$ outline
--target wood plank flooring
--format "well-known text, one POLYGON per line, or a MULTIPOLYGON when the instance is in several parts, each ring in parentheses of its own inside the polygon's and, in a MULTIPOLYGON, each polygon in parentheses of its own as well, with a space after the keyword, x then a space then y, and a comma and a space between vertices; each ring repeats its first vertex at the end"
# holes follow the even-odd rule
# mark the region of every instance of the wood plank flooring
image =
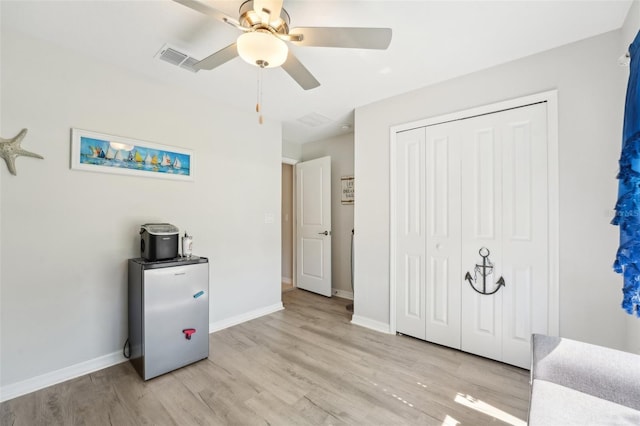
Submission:
POLYGON ((284 310, 210 335, 210 355, 207 359, 144 383, 128 362, 72 380, 2 403, 0 409, 0 425, 335 425, 477 425, 500 424, 525 425, 528 402, 528 371, 406 337, 382 334, 350 324, 351 314, 345 308, 350 301, 337 298, 327 298, 296 289, 283 294, 284 310))

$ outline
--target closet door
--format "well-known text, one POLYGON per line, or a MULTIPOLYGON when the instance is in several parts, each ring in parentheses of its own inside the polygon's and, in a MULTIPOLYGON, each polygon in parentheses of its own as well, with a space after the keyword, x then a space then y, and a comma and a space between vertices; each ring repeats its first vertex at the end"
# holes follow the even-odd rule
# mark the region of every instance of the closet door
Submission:
POLYGON ((503 257, 504 267, 502 272, 507 283, 503 293, 503 354, 502 361, 525 368, 530 368, 530 337, 532 333, 548 333, 548 310, 549 272, 548 249, 549 245, 548 202, 548 154, 546 112, 546 104, 539 104, 528 107, 511 110, 504 113, 505 124, 502 131, 503 145, 503 194, 502 209, 503 257))
POLYGON ((549 203, 547 118, 546 103, 531 105, 396 133, 395 151, 395 184, 392 217, 395 237, 396 330, 405 334, 525 368, 529 367, 531 333, 548 333, 549 261, 549 203))
POLYGON ((502 246, 501 217, 502 178, 501 131, 495 123, 499 114, 492 114, 459 121, 459 125, 463 134, 461 147, 462 159, 462 269, 459 276, 462 287, 462 350, 493 359, 501 359, 502 317, 502 301, 503 293, 499 291, 492 295, 482 295, 472 289, 465 277, 468 272, 477 290, 485 292, 493 292, 497 286, 496 282, 502 274, 502 246), (492 264, 493 269, 486 268, 492 264), (487 256, 485 262, 482 256, 487 256))
POLYGON ((529 106, 473 118, 460 122, 463 128, 462 157, 462 313, 462 350, 523 367, 529 366, 529 343, 531 332, 546 332, 548 275, 547 177, 546 104, 529 106), (491 292, 497 289, 495 294, 483 295, 474 290, 464 278, 466 271, 470 273, 476 289, 491 292), (493 263, 492 273, 482 276, 484 255, 488 256, 485 264, 493 263), (504 279, 505 285, 498 289, 499 278, 504 279))
POLYGON ((461 289, 459 275, 461 264, 461 238, 460 173, 460 150, 461 134, 457 122, 452 122, 426 127, 426 242, 426 340, 454 348, 460 349, 461 289))
POLYGON ((460 133, 455 123, 444 123, 436 126, 421 128, 399 133, 396 139, 397 183, 396 194, 396 291, 396 328, 398 332, 459 349, 460 345, 460 283, 458 279, 460 268, 460 133))
POLYGON ((397 173, 395 198, 396 214, 396 296, 396 328, 398 332, 422 339, 426 339, 425 324, 425 243, 426 239, 425 220, 425 201, 426 197, 424 176, 425 170, 425 128, 421 128, 398 133, 396 140, 396 167, 397 173))

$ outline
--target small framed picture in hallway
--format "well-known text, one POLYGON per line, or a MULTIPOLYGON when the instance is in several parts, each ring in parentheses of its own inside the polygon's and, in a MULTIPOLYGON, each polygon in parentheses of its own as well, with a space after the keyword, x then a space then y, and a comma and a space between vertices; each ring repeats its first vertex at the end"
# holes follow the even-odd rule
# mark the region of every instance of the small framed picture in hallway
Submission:
POLYGON ((346 205, 350 205, 354 203, 354 176, 342 176, 341 179, 341 204, 346 205))

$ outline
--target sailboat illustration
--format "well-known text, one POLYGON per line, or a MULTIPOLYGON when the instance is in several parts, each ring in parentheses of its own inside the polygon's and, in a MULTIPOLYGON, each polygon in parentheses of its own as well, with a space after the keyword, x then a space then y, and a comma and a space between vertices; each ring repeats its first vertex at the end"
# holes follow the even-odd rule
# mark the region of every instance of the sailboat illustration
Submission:
POLYGON ((110 145, 105 156, 105 158, 110 160, 115 158, 116 154, 116 150, 114 150, 110 145))
POLYGON ((114 158, 118 161, 124 161, 124 157, 122 153, 122 151, 118 150, 114 158))
POLYGON ((176 157, 173 163, 173 168, 176 169, 180 169, 181 167, 181 163, 178 158, 179 157, 176 157))
POLYGON ((89 150, 90 152, 89 157, 94 158, 98 157, 99 153, 99 149, 98 148, 93 146, 89 146, 89 150))
POLYGON ((133 152, 130 151, 128 156, 127 161, 134 161, 134 159, 133 152))
POLYGON ((138 151, 135 151, 134 158, 135 161, 139 163, 141 163, 143 160, 143 158, 138 151))
POLYGON ((147 164, 151 164, 152 160, 152 159, 149 153, 147 153, 146 157, 144 159, 144 163, 147 164))
POLYGON ((151 163, 152 165, 156 165, 157 167, 158 163, 158 158, 157 154, 155 155, 151 158, 151 163))
POLYGON ((163 153, 162 161, 161 162, 161 166, 171 166, 171 160, 168 154, 167 153, 163 153))

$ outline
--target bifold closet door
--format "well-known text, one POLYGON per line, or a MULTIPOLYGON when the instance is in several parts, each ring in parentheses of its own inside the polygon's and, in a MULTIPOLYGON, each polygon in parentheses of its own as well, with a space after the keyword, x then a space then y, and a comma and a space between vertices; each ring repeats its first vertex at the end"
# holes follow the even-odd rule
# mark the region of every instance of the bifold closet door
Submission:
POLYGON ((546 104, 542 103, 460 121, 462 132, 462 278, 468 271, 475 280, 476 289, 482 289, 483 277, 475 265, 483 265, 479 250, 486 247, 494 271, 484 279, 487 293, 496 290, 501 276, 506 284, 493 295, 482 295, 472 289, 468 281, 462 281, 462 325, 461 348, 465 351, 527 368, 530 363, 530 337, 532 332, 547 333, 548 256, 548 205, 546 104))
POLYGON ((425 309, 426 299, 425 243, 426 239, 425 224, 425 205, 426 195, 424 182, 425 164, 425 132, 424 127, 396 134, 396 157, 397 183, 395 204, 396 208, 396 318, 397 332, 426 340, 426 313, 425 309))
POLYGON ((413 129, 396 134, 395 157, 395 197, 394 201, 396 306, 396 330, 401 333, 526 368, 529 364, 531 333, 547 333, 549 273, 548 258, 548 186, 546 102, 460 120, 413 129), (474 286, 465 278, 467 271, 474 286), (505 286, 498 286, 501 277, 505 286))
POLYGON ((440 344, 460 349, 460 283, 458 279, 460 268, 460 134, 455 123, 447 123, 430 128, 420 128, 400 133, 396 137, 397 184, 396 193, 396 290, 396 327, 399 332, 440 344))

